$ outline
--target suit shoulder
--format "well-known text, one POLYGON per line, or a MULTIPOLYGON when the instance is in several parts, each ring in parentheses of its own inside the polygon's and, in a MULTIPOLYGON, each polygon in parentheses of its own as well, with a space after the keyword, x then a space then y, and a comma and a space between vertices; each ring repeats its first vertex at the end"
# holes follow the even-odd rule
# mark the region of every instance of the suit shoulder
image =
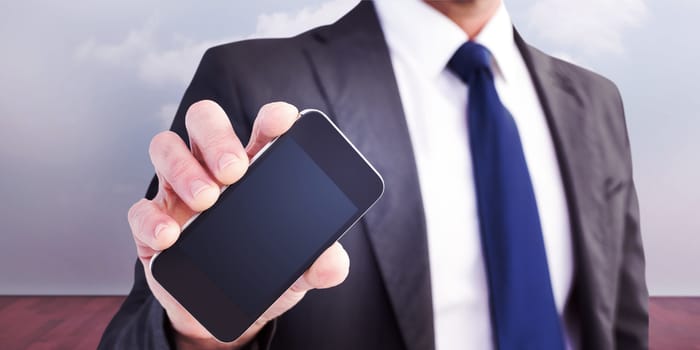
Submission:
POLYGON ((620 97, 620 93, 616 84, 610 79, 601 74, 586 68, 553 56, 547 55, 551 61, 554 69, 561 76, 569 80, 572 84, 585 91, 588 95, 597 99, 604 98, 609 98, 619 103, 620 97))
POLYGON ((605 149, 615 164, 621 162, 629 165, 629 139, 626 124, 626 119, 620 91, 614 82, 606 77, 581 66, 547 55, 551 72, 554 72, 563 84, 564 88, 576 97, 581 107, 585 109, 587 117, 595 128, 601 145, 605 145, 605 149))
POLYGON ((272 49, 277 50, 283 50, 292 46, 290 42, 296 38, 262 38, 260 39, 249 39, 222 44, 211 47, 206 50, 205 55, 214 58, 226 58, 232 56, 248 55, 263 52, 267 52, 272 49))
POLYGON ((209 85, 220 83, 225 85, 221 93, 237 103, 239 112, 253 118, 260 107, 267 102, 281 100, 300 106, 319 105, 316 101, 310 101, 311 91, 316 91, 315 77, 307 50, 318 40, 313 35, 319 28, 292 37, 281 38, 249 39, 211 47, 205 53, 201 60, 198 70, 206 73, 200 84, 209 85))
POLYGON ((548 62, 549 70, 555 74, 568 88, 574 90, 580 102, 584 103, 590 107, 606 111, 600 115, 608 115, 612 113, 614 119, 624 119, 624 109, 621 94, 616 84, 610 79, 600 74, 589 69, 544 53, 534 48, 530 47, 532 52, 541 57, 545 57, 548 62), (617 118, 614 116, 620 116, 623 118, 617 118))
POLYGON ((249 39, 222 44, 211 47, 206 50, 203 60, 212 61, 224 61, 230 63, 237 61, 247 62, 246 59, 255 60, 250 63, 263 63, 273 61, 280 61, 300 51, 306 44, 309 40, 313 40, 313 36, 319 31, 325 30, 325 26, 315 28, 292 37, 272 38, 265 38, 249 39))

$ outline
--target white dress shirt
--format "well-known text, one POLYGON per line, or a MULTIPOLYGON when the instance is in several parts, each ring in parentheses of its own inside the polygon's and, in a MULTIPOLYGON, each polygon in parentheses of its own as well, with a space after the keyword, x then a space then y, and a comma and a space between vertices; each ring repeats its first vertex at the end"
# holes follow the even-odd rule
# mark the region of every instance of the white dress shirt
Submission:
MULTIPOLYGON (((376 0, 375 4, 390 53, 416 161, 427 227, 434 315, 434 324, 437 350, 460 349, 493 349, 486 271, 482 252, 466 120, 467 86, 445 66, 460 45, 469 39, 464 31, 448 18, 422 1, 390 0, 376 0)), ((474 40, 488 48, 493 56, 492 68, 499 97, 514 118, 519 131, 537 202, 556 307, 561 317, 571 288, 573 273, 573 256, 568 211, 559 168, 547 123, 525 63, 514 41, 512 23, 505 7, 502 3, 498 10, 474 40)))

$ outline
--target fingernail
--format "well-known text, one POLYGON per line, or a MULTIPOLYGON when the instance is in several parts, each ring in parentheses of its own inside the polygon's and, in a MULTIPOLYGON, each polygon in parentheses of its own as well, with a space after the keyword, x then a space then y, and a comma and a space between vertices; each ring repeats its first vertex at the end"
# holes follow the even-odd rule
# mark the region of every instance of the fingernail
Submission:
POLYGON ((220 157, 219 162, 219 169, 223 171, 224 170, 231 165, 236 162, 240 159, 233 154, 229 153, 225 153, 220 157))
POLYGON ((191 185, 191 190, 193 198, 197 198, 198 195, 211 187, 210 184, 204 181, 200 180, 194 180, 191 185))
POLYGON ((165 231, 168 227, 168 225, 163 223, 156 225, 154 236, 157 239, 161 233, 165 231))

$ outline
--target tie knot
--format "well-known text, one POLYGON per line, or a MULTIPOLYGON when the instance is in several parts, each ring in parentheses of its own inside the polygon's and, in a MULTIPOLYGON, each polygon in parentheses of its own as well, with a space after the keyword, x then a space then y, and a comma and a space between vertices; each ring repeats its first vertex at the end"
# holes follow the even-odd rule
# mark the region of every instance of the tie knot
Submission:
POLYGON ((476 72, 486 72, 490 75, 491 74, 490 63, 491 54, 487 48, 473 41, 468 41, 460 46, 448 63, 448 67, 462 79, 465 83, 469 83, 469 82, 476 72))

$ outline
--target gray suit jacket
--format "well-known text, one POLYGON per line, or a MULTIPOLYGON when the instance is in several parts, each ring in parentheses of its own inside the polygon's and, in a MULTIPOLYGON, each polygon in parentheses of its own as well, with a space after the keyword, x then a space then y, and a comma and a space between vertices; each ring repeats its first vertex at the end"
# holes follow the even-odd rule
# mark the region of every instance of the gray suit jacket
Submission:
MULTIPOLYGON (((212 48, 206 52, 177 112, 172 129, 188 141, 184 124, 185 109, 196 100, 214 99, 226 110, 243 142, 247 142, 256 111, 265 103, 283 99, 301 108, 313 107, 326 111, 383 175, 387 187, 383 199, 341 241, 351 257, 350 275, 341 286, 328 290, 310 292, 297 306, 267 326, 250 347, 274 349, 434 349, 434 337, 430 277, 425 223, 413 153, 388 50, 372 2, 363 2, 335 24, 317 28, 293 38, 243 41, 212 48)), ((620 95, 614 84, 601 76, 546 55, 527 44, 516 34, 516 40, 533 78, 554 140, 568 202, 575 254, 575 280, 566 318, 576 320, 578 332, 576 339, 582 349, 647 349, 647 294, 637 201, 633 183, 630 150, 620 95)), ((141 264, 137 262, 133 289, 103 336, 100 348, 169 348, 170 329, 163 311, 146 286, 141 264)), ((157 185, 153 182, 146 197, 153 197, 157 185)))

